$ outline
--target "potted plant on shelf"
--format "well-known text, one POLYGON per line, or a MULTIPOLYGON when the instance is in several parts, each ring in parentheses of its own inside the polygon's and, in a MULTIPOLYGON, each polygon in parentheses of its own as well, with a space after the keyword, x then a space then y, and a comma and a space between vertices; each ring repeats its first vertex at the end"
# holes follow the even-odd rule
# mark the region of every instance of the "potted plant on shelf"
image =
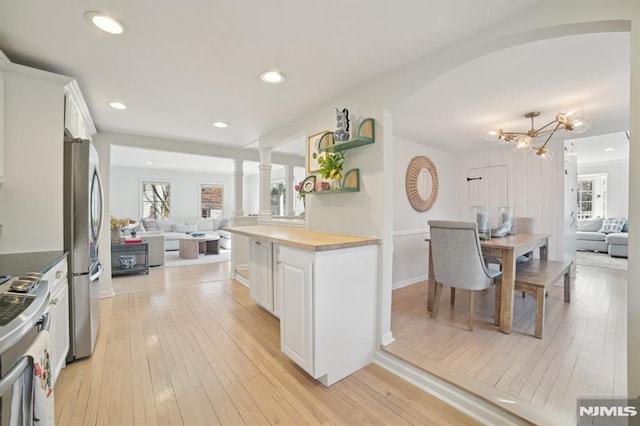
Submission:
POLYGON ((340 181, 342 177, 342 173, 344 160, 344 150, 337 153, 328 153, 325 158, 321 157, 318 160, 320 167, 319 172, 323 178, 333 180, 332 190, 340 190, 340 181))

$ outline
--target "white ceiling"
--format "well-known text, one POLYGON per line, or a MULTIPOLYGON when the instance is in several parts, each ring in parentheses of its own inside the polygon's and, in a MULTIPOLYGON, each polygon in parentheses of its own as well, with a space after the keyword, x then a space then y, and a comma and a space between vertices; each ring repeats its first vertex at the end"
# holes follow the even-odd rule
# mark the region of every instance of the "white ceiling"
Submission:
MULTIPOLYGON (((443 75, 425 86, 394 113, 394 132, 401 137, 454 153, 482 150, 497 146, 482 139, 482 128, 503 129, 522 132, 530 129, 530 120, 523 115, 530 111, 538 111, 542 114, 534 121, 536 128, 551 121, 563 105, 578 103, 583 105, 585 113, 591 116, 593 123, 591 129, 581 135, 570 135, 570 139, 621 132, 629 129, 630 42, 628 33, 605 33, 563 37, 530 43, 490 54, 467 63, 443 75)), ((553 139, 567 139, 567 132, 557 132, 553 139)))
MULTIPOLYGON (((87 0, 46 1, 0 1, 0 49, 14 62, 77 77, 98 130, 131 133, 240 147, 251 146, 260 135, 277 128, 301 113, 332 99, 345 90, 400 67, 517 14, 538 1, 418 0, 387 1, 383 0, 268 0, 167 2, 87 0), (107 11, 126 23, 127 31, 120 37, 100 32, 83 17, 88 10, 107 11), (266 69, 279 69, 287 75, 286 83, 266 86, 257 76, 266 69), (129 109, 122 111, 112 109, 106 104, 114 99, 126 103, 129 109), (219 120, 229 122, 229 129, 217 129, 210 124, 219 120)), ((529 122, 521 115, 530 110, 541 110, 540 124, 568 101, 580 101, 594 120, 589 136, 628 130, 629 78, 629 35, 625 33, 574 36, 517 46, 467 63, 428 84, 394 112, 394 132, 399 136, 450 152, 487 149, 490 145, 481 139, 482 128, 494 125, 516 130, 528 127, 529 122)), ((134 156, 118 155, 123 163, 134 156)), ((295 151, 294 142, 282 150, 295 151)), ((297 144, 302 155, 304 142, 297 144)))

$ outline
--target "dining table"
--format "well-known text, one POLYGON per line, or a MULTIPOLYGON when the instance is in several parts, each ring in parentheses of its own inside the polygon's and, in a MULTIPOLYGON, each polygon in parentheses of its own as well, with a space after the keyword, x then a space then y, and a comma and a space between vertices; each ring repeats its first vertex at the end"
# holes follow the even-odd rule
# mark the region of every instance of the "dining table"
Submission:
MULTIPOLYGON (((539 259, 548 260, 548 242, 550 235, 544 234, 519 233, 511 235, 479 241, 484 257, 494 257, 500 259, 502 267, 502 281, 500 299, 500 312, 497 321, 500 331, 507 334, 511 333, 513 316, 513 304, 516 269, 516 259, 522 255, 532 256, 532 252, 539 248, 539 259)), ((433 271, 432 251, 430 238, 426 238, 429 243, 427 309, 431 312, 435 293, 435 277, 433 271)))

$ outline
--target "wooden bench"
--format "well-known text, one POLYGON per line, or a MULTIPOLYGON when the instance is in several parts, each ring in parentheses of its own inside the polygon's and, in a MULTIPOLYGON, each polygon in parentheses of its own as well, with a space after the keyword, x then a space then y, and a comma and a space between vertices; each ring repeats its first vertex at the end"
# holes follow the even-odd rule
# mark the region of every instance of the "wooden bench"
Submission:
MULTIPOLYGON (((545 303, 545 295, 549 287, 559 280, 564 275, 564 302, 570 303, 570 270, 571 262, 547 260, 532 259, 517 265, 515 281, 515 290, 528 294, 534 297, 536 302, 536 313, 535 336, 542 339, 544 321, 545 303)), ((496 281, 497 286, 496 291, 500 291, 501 282, 498 278, 496 281)))

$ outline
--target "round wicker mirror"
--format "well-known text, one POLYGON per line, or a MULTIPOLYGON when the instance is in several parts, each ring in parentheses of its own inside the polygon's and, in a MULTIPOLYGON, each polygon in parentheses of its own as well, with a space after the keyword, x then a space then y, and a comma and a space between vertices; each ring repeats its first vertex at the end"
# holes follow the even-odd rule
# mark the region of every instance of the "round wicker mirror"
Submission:
POLYGON ((405 181, 407 196, 412 207, 416 210, 421 212, 429 210, 433 205, 437 197, 438 191, 438 178, 435 166, 431 160, 424 156, 417 156, 411 160, 407 169, 405 181))

